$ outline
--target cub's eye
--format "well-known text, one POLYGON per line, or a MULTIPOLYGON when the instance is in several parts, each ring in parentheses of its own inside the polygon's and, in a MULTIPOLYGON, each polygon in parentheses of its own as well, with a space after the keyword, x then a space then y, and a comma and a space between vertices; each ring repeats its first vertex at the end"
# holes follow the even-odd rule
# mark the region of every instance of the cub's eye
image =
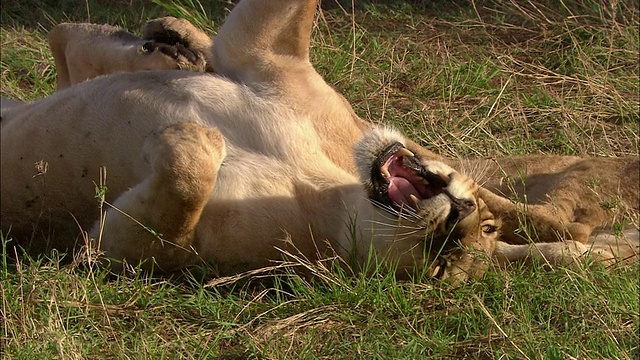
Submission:
POLYGON ((497 231, 497 226, 492 224, 483 224, 481 228, 484 234, 489 234, 493 233, 497 231))

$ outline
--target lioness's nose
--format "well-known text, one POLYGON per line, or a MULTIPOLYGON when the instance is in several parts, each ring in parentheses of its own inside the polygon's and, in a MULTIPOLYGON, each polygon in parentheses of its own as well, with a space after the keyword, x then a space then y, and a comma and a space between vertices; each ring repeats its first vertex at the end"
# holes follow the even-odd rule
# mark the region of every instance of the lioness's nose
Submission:
POLYGON ((476 209, 476 205, 474 201, 470 199, 461 199, 454 196, 449 192, 445 190, 445 194, 451 199, 452 205, 452 209, 451 209, 453 217, 457 214, 457 220, 462 220, 470 214, 476 209))

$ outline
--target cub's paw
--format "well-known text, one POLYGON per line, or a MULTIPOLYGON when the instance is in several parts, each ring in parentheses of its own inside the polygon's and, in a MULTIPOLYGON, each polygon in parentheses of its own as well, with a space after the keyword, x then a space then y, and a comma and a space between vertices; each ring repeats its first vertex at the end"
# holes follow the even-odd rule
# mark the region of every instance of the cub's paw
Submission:
POLYGON ((205 59, 206 65, 206 71, 213 72, 213 66, 211 61, 212 55, 213 40, 206 34, 185 19, 170 17, 164 17, 148 21, 142 28, 142 37, 146 40, 151 40, 156 43, 161 43, 173 46, 180 46, 200 55, 205 59))
POLYGON ((566 224, 565 227, 568 234, 560 233, 566 236, 565 237, 577 242, 585 244, 588 242, 589 237, 593 231, 593 227, 588 225, 577 222, 571 222, 573 223, 566 224))

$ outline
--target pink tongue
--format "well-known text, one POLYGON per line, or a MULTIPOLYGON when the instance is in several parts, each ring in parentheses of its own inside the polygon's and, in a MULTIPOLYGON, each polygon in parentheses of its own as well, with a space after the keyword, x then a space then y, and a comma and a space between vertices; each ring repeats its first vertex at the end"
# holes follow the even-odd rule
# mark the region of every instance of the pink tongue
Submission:
POLYGON ((391 182, 388 187, 388 195, 391 201, 397 204, 405 204, 413 207, 413 203, 408 196, 412 194, 420 199, 420 195, 416 189, 409 181, 404 178, 400 177, 391 177, 387 179, 391 182))

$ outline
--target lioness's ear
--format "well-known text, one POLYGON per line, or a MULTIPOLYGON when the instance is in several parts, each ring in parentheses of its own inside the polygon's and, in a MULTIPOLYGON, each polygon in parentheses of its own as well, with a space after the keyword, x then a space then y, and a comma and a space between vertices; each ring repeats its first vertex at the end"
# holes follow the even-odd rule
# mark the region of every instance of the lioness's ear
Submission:
POLYGON ((216 71, 230 78, 248 80, 243 78, 249 74, 255 75, 259 72, 277 71, 279 66, 292 66, 291 61, 297 62, 308 63, 311 32, 315 12, 317 5, 317 0, 245 0, 236 5, 221 27, 216 37, 214 46, 216 71))

